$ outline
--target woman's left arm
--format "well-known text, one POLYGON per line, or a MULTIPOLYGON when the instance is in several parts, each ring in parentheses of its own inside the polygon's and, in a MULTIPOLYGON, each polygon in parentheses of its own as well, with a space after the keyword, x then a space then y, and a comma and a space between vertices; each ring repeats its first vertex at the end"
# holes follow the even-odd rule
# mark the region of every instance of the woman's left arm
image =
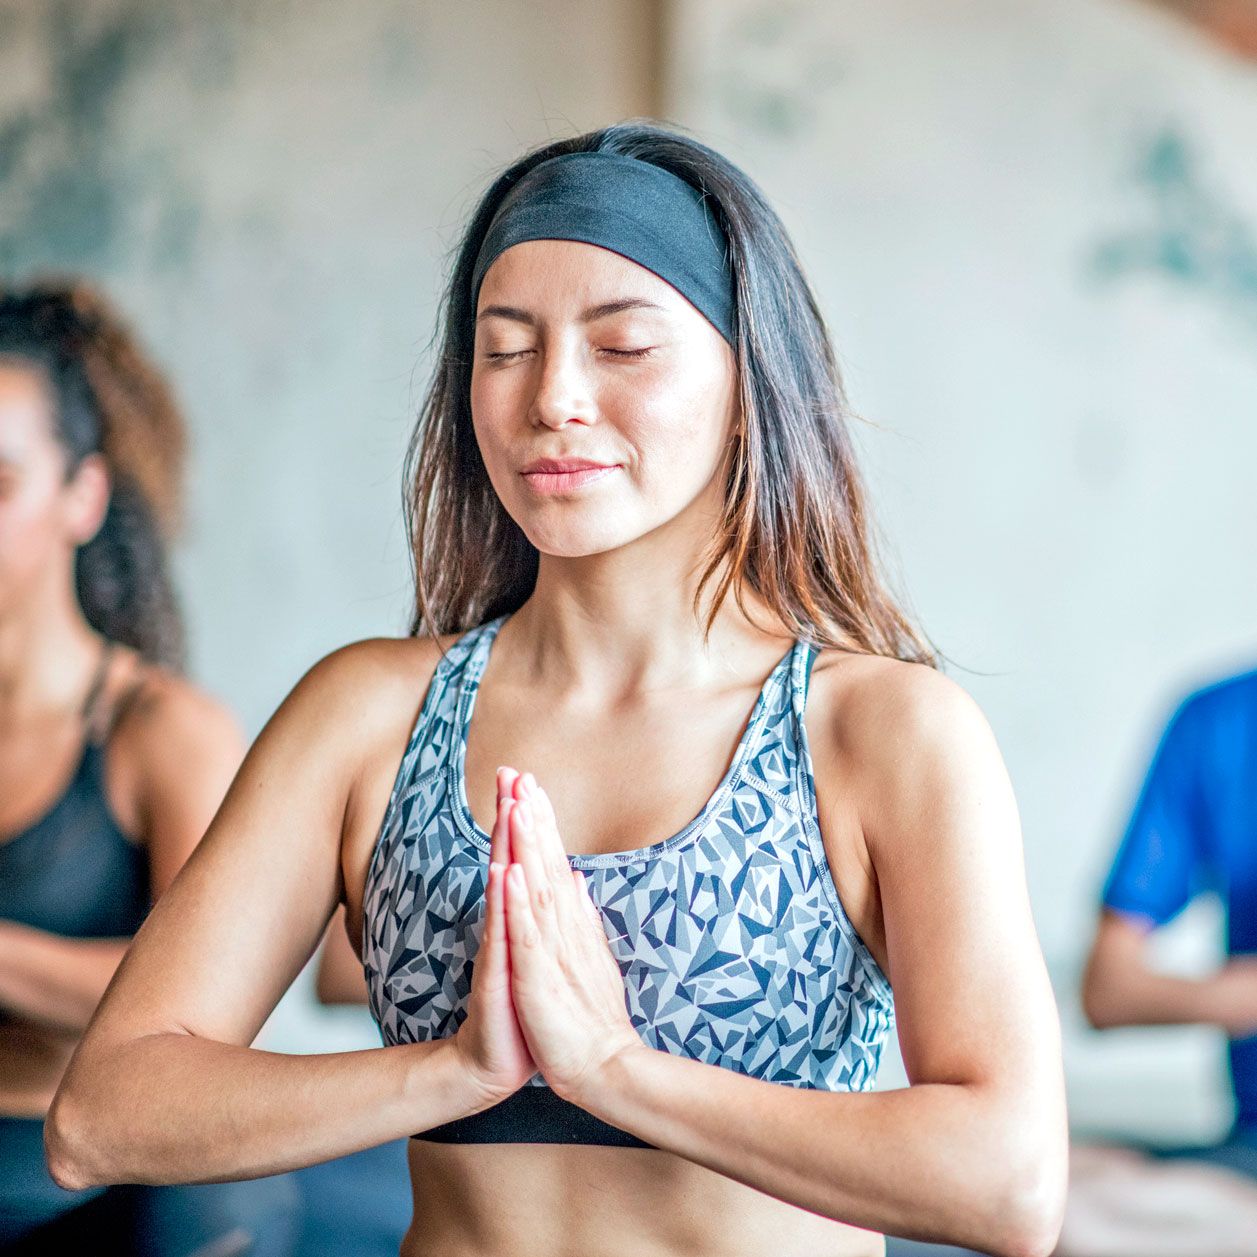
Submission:
MULTIPOLYGON (((902 1054, 911 1086, 884 1092, 822 1092, 773 1083, 657 1050, 616 1033, 605 1057, 569 1082, 551 1081, 569 1100, 646 1141, 790 1203, 854 1226, 1017 1257, 1045 1257, 1055 1245, 1064 1209, 1068 1144, 1058 1015, 1032 920, 1013 791, 989 725, 972 699, 957 684, 921 666, 892 663, 874 668, 863 691, 844 704, 841 736, 880 893, 902 1054)), ((519 946, 530 932, 518 913, 511 951, 528 968, 519 946)))
MULTIPOLYGON (((110 754, 121 753, 134 764, 143 842, 148 856, 151 893, 154 901, 164 892, 207 828, 241 760, 244 748, 242 733, 224 707, 180 678, 164 676, 147 681, 149 692, 140 695, 112 736, 110 754)), ((0 919, 0 1009, 58 1030, 76 1033, 84 1030, 130 943, 130 938, 74 938, 39 930, 18 922, 0 919)))

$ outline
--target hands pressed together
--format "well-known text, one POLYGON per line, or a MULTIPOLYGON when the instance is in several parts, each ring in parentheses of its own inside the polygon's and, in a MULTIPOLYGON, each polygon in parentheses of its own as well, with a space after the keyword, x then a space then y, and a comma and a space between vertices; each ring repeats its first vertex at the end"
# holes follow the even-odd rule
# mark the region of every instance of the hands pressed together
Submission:
POLYGON ((484 933, 473 971, 467 1014, 453 1042, 491 1104, 513 1093, 538 1070, 555 1093, 579 1105, 581 1094, 593 1094, 601 1070, 619 1054, 645 1048, 627 1013, 623 979, 581 872, 570 867, 549 799, 530 774, 500 767, 497 776, 497 809, 492 833, 484 933))

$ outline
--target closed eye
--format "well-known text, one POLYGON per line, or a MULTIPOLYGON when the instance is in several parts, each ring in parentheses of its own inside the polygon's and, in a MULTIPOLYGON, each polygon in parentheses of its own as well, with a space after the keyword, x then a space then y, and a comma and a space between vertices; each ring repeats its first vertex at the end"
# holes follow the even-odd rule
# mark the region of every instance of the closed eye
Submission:
MULTIPOLYGON (((640 349, 627 350, 607 349, 600 351, 616 357, 635 359, 645 358, 654 351, 654 347, 645 347, 640 349)), ((492 361, 504 361, 517 358, 531 352, 531 349, 511 352, 489 353, 485 356, 492 361)))

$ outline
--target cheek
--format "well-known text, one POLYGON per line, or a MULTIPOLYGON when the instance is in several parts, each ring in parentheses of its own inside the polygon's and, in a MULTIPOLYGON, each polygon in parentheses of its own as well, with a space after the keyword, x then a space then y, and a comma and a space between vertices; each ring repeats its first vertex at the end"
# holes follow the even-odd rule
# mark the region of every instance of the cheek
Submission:
POLYGON ((622 431, 638 453, 641 474, 650 480, 675 484, 704 484, 717 468, 731 433, 726 411, 712 405, 710 396, 692 392, 681 396, 673 391, 654 400, 647 399, 623 422, 622 431))
POLYGON ((29 492, 0 496, 0 566, 3 570, 5 585, 11 585, 39 572, 53 559, 62 547, 62 535, 54 499, 29 492))
POLYGON ((473 393, 473 434, 491 484, 500 496, 507 492, 511 473, 507 456, 509 442, 502 411, 495 411, 491 406, 487 407, 478 404, 473 393))

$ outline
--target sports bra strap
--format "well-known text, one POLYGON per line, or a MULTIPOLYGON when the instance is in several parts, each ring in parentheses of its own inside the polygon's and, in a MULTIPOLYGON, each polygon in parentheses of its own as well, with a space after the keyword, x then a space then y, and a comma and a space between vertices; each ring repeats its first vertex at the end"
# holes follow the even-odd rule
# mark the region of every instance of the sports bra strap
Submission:
POLYGON ((108 642, 106 646, 94 680, 82 708, 86 729, 86 740, 89 746, 100 748, 105 746, 146 685, 147 678, 142 668, 121 696, 111 705, 104 720, 104 729, 100 729, 103 692, 109 663, 117 651, 116 643, 108 642))

